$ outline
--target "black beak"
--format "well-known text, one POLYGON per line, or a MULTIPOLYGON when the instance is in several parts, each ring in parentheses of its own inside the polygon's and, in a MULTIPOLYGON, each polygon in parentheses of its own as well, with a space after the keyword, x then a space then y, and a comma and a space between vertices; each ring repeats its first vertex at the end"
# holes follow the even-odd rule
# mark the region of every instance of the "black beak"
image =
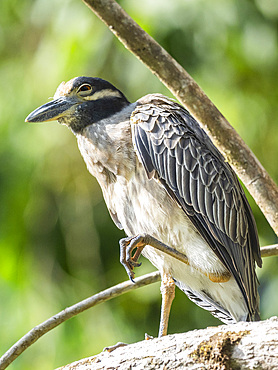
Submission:
POLYGON ((51 101, 41 106, 29 114, 25 120, 25 122, 44 122, 49 121, 58 120, 60 117, 65 116, 66 111, 73 107, 76 103, 74 100, 64 96, 57 99, 51 101))

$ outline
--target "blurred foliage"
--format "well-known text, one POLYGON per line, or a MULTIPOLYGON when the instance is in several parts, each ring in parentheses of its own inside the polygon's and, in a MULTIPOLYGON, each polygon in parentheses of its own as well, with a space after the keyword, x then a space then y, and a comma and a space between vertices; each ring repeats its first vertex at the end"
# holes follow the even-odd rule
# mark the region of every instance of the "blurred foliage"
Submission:
MULTIPOLYGON (((80 75, 99 76, 112 82, 133 101, 150 92, 159 92, 169 95, 167 89, 132 55, 119 43, 111 33, 80 0, 0 0, 0 153, 1 161, 0 174, 0 224, 0 354, 4 353, 13 343, 34 326, 66 307, 105 288, 127 279, 125 272, 119 262, 118 239, 124 236, 112 223, 103 201, 101 192, 96 182, 88 173, 70 131, 56 123, 25 125, 24 118, 34 109, 47 101, 61 81, 80 75)), ((251 148, 277 183, 278 177, 277 155, 278 139, 277 123, 278 119, 278 4, 276 0, 200 0, 150 1, 122 0, 121 3, 131 16, 184 66, 233 125, 251 148)), ((119 341, 132 342, 143 339, 145 331, 152 335, 157 335, 159 319, 160 299, 159 285, 155 284, 101 305, 69 321, 42 338, 11 365, 11 369, 50 369, 101 351, 103 347, 119 341)), ((169 333, 178 332, 220 324, 210 314, 198 308, 177 290, 170 320, 169 333)), ((277 276, 278 258, 268 258, 259 272, 262 318, 278 314, 277 276)), ((277 242, 272 231, 252 199, 249 197, 257 222, 262 246, 277 242)), ((137 276, 154 269, 147 261, 143 259, 143 266, 136 271, 137 276)))

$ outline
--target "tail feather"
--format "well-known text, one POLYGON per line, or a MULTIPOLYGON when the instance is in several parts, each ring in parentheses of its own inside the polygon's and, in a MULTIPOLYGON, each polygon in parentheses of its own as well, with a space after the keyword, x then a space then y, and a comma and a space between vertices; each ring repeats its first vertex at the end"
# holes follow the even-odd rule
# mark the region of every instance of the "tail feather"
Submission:
POLYGON ((224 323, 227 324, 235 323, 239 321, 256 321, 260 320, 259 313, 256 312, 255 318, 252 318, 247 314, 239 319, 234 317, 229 311, 222 307, 219 303, 214 301, 209 295, 208 293, 204 291, 200 292, 194 291, 188 287, 176 280, 175 279, 176 286, 180 289, 187 295, 190 300, 200 307, 208 311, 215 317, 224 323))

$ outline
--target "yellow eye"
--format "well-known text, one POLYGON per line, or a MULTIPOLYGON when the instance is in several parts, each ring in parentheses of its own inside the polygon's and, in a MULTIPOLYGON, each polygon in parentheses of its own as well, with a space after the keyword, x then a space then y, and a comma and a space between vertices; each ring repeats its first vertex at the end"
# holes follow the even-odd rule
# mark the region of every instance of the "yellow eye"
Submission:
POLYGON ((92 90, 92 86, 88 84, 84 84, 80 86, 77 92, 78 93, 84 93, 88 92, 87 93, 91 91, 92 90))

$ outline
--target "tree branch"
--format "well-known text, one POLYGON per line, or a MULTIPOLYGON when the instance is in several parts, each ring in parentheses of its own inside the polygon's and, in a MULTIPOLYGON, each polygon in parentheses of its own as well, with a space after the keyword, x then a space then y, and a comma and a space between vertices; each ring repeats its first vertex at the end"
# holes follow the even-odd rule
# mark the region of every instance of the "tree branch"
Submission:
POLYGON ((153 39, 122 9, 118 3, 113 0, 82 0, 109 28, 119 39, 124 45, 128 49, 136 55, 168 88, 173 94, 191 113, 208 133, 215 144, 235 170, 239 177, 245 185, 262 211, 274 231, 278 236, 278 188, 274 182, 258 160, 234 129, 186 71, 153 39))
POLYGON ((259 322, 241 322, 236 324, 224 325, 200 330, 196 330, 185 333, 170 335, 160 338, 156 338, 139 342, 115 349, 113 352, 103 352, 95 356, 78 361, 56 370, 84 370, 115 369, 119 370, 130 369, 190 369, 258 369, 265 370, 277 368, 278 358, 278 318, 274 317, 268 320, 259 322))
POLYGON ((278 256, 278 244, 273 244, 275 245, 264 246, 266 247, 261 247, 261 256, 264 257, 278 256))
POLYGON ((19 356, 23 352, 34 343, 42 336, 62 323, 76 315, 96 305, 104 302, 130 291, 155 282, 160 281, 160 275, 158 271, 154 272, 135 279, 135 284, 130 281, 126 281, 103 291, 76 304, 65 309, 32 329, 10 348, 0 359, 0 370, 3 370, 19 356))

